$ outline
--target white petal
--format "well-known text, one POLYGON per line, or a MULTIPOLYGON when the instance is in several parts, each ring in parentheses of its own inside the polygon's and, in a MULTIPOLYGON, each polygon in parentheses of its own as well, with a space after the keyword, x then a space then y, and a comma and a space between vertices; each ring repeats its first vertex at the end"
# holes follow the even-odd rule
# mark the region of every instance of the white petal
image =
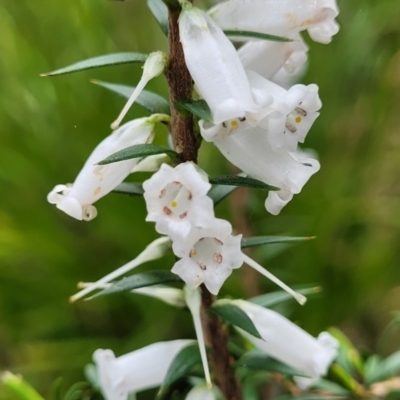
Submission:
POLYGON ((199 266, 192 260, 188 257, 185 257, 175 263, 171 271, 179 276, 186 284, 190 289, 194 290, 203 283, 204 279, 203 272, 199 266))
POLYGON ((338 14, 338 9, 334 0, 254 0, 250 1, 244 0, 231 0, 222 3, 211 9, 209 13, 223 30, 243 30, 252 31, 281 36, 291 37, 291 34, 299 32, 307 29, 314 40, 324 43, 329 43, 332 35, 336 34, 338 30, 338 26, 334 19, 338 14))
POLYGON ((235 48, 211 18, 199 9, 192 7, 182 11, 179 21, 180 36, 188 69, 192 76, 199 94, 203 97, 212 111, 214 124, 238 117, 244 117, 246 112, 255 112, 259 110, 259 106, 254 101, 246 75, 235 48))
POLYGON ((219 392, 216 391, 215 386, 211 389, 204 385, 198 385, 200 386, 196 386, 190 390, 190 392, 186 395, 185 400, 217 400, 221 398, 219 392))
POLYGON ((193 342, 192 340, 177 340, 173 341, 156 343, 117 358, 111 350, 104 350, 100 349, 95 351, 93 358, 97 366, 99 375, 99 382, 103 393, 107 400, 126 400, 129 393, 133 393, 161 385, 168 369, 172 361, 181 350, 193 342))

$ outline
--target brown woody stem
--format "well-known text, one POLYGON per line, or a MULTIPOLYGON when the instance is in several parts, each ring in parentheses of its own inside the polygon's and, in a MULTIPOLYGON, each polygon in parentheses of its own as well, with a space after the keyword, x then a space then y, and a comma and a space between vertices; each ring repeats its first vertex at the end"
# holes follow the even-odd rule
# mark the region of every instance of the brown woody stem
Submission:
MULTIPOLYGON (((186 65, 182 46, 180 42, 178 22, 180 10, 171 7, 169 11, 169 61, 166 73, 170 92, 171 114, 171 133, 175 149, 180 154, 182 162, 189 161, 197 162, 198 143, 193 131, 193 115, 183 115, 176 109, 176 101, 191 99, 193 88, 192 79, 186 65)), ((212 295, 202 284, 201 288, 202 298, 202 323, 208 343, 212 348, 211 359, 216 379, 225 400, 243 400, 240 386, 231 367, 232 361, 228 348, 228 337, 225 329, 218 317, 209 313, 208 311, 214 300, 212 295)))

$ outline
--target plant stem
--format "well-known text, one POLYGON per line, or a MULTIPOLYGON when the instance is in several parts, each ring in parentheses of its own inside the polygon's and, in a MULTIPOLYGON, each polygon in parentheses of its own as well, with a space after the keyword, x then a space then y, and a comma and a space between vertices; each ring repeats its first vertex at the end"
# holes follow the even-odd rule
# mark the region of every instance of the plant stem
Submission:
MULTIPOLYGON (((171 114, 171 133, 175 149, 180 155, 182 162, 189 161, 197 162, 198 143, 193 131, 193 115, 183 115, 176 109, 175 102, 192 98, 193 85, 191 76, 186 66, 182 46, 180 42, 178 21, 180 9, 169 7, 169 62, 166 74, 170 92, 171 114)), ((212 349, 211 359, 217 382, 225 400, 243 400, 240 386, 231 367, 232 361, 228 348, 228 337, 223 325, 217 316, 208 314, 208 310, 213 302, 213 295, 202 284, 201 288, 202 298, 202 324, 206 338, 212 349)))

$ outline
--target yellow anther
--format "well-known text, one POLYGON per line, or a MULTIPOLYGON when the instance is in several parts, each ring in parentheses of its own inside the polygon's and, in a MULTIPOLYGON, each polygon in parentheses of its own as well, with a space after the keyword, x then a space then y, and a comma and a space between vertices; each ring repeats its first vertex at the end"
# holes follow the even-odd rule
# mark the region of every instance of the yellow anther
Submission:
POLYGON ((302 121, 302 117, 298 116, 295 118, 295 122, 298 123, 300 123, 302 121))
POLYGON ((230 123, 233 128, 239 127, 238 126, 238 121, 236 120, 232 120, 230 123))
POLYGON ((176 201, 172 201, 171 203, 171 207, 174 208, 176 208, 178 204, 176 201))
POLYGON ((197 254, 197 252, 194 248, 191 253, 192 256, 196 256, 197 254))

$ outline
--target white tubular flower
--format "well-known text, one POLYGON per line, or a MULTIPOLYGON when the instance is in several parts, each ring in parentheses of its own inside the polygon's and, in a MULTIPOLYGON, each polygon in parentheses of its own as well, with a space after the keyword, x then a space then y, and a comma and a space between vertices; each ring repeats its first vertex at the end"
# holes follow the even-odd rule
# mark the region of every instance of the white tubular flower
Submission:
POLYGON ((212 294, 217 295, 223 283, 231 274, 233 269, 239 268, 243 263, 243 256, 241 252, 241 239, 242 235, 232 236, 232 227, 226 220, 215 219, 212 226, 206 228, 192 229, 186 237, 173 242, 173 249, 175 254, 181 258, 172 268, 172 272, 180 276, 185 282, 190 289, 194 289, 203 283, 212 294))
POLYGON ((97 366, 99 378, 99 383, 106 400, 126 400, 129 393, 135 393, 150 388, 156 387, 161 385, 172 361, 183 348, 193 343, 193 340, 177 340, 173 341, 155 343, 117 358, 111 350, 107 350, 99 349, 94 352, 93 359, 97 366))
MULTIPOLYGON (((187 67, 196 85, 197 90, 207 103, 212 111, 213 120, 215 124, 235 118, 244 117, 247 112, 258 112, 261 108, 255 101, 245 72, 235 48, 215 22, 205 13, 198 9, 185 2, 179 20, 179 30, 187 67)), ((267 104, 271 99, 267 98, 261 100, 267 104)))
POLYGON ((79 220, 84 220, 89 221, 96 217, 97 211, 93 204, 102 197, 110 192, 130 174, 134 166, 138 163, 139 159, 132 159, 106 165, 95 165, 100 161, 116 152, 132 145, 148 143, 152 141, 154 136, 154 127, 159 118, 164 118, 168 116, 155 115, 150 117, 137 119, 127 123, 115 131, 101 142, 94 150, 88 159, 72 185, 57 185, 48 195, 47 200, 69 215, 79 220))
POLYGON ((157 232, 168 235, 172 238, 182 237, 186 236, 192 227, 204 227, 209 225, 214 219, 213 203, 211 199, 207 194, 211 186, 205 173, 201 170, 192 162, 188 162, 179 165, 175 168, 165 164, 148 180, 143 183, 144 194, 144 198, 146 202, 148 213, 146 220, 156 222, 156 228, 157 232))
POLYGON ((278 149, 282 148, 291 151, 296 151, 298 142, 303 143, 309 130, 319 114, 318 110, 321 108, 322 104, 318 94, 318 85, 312 84, 307 86, 299 84, 292 86, 288 91, 278 85, 264 78, 258 74, 252 71, 248 71, 248 76, 252 86, 257 87, 262 91, 268 93, 273 97, 274 101, 270 108, 270 114, 266 117, 260 120, 257 124, 267 131, 267 136, 273 149, 278 149))
POLYGON ((338 31, 339 27, 335 20, 338 13, 338 9, 335 0, 230 0, 219 4, 210 10, 209 14, 223 30, 242 30, 253 31, 280 36, 291 37, 291 34, 305 30, 307 30, 313 40, 322 43, 329 43, 331 39, 338 31))
POLYGON ((238 54, 242 63, 245 68, 256 72, 265 78, 271 80, 279 71, 283 70, 290 74, 295 72, 306 63, 307 59, 308 46, 303 41, 299 34, 296 34, 293 42, 256 41, 250 41, 245 44, 238 50, 238 54))
POLYGON ((187 395, 186 394, 185 400, 217 400, 221 399, 221 395, 219 391, 219 389, 218 391, 214 385, 211 389, 204 385, 198 385, 194 387, 193 387, 187 395))
MULTIPOLYGON (((320 165, 318 161, 308 156, 307 153, 298 151, 294 154, 283 149, 273 150, 267 136, 266 131, 259 127, 243 130, 239 127, 235 132, 228 128, 221 127, 218 134, 214 137, 213 141, 216 146, 229 161, 248 175, 269 184, 282 189, 276 192, 270 191, 267 199, 265 203, 266 208, 272 215, 277 215, 281 210, 292 198, 294 194, 298 194, 310 177, 320 169, 320 165)), ((203 137, 208 135, 206 124, 203 121, 199 121, 203 137)), ((215 125, 208 129, 215 130, 215 125)), ((236 121, 237 126, 241 123, 236 121)))
POLYGON ((338 341, 326 332, 321 332, 317 339, 313 337, 292 322, 276 312, 246 301, 240 300, 233 300, 232 303, 239 307, 247 314, 254 324, 262 339, 257 338, 250 334, 238 328, 236 329, 258 348, 274 358, 303 373, 310 378, 296 378, 298 385, 303 388, 306 388, 314 383, 321 377, 325 375, 330 365, 337 356, 337 350, 339 345, 338 341))
POLYGON ((164 71, 167 61, 167 57, 164 53, 160 52, 154 52, 149 55, 144 64, 143 69, 143 73, 141 78, 138 84, 125 105, 123 109, 118 117, 111 125, 111 129, 117 129, 119 126, 122 120, 144 88, 149 81, 159 75, 164 71))

